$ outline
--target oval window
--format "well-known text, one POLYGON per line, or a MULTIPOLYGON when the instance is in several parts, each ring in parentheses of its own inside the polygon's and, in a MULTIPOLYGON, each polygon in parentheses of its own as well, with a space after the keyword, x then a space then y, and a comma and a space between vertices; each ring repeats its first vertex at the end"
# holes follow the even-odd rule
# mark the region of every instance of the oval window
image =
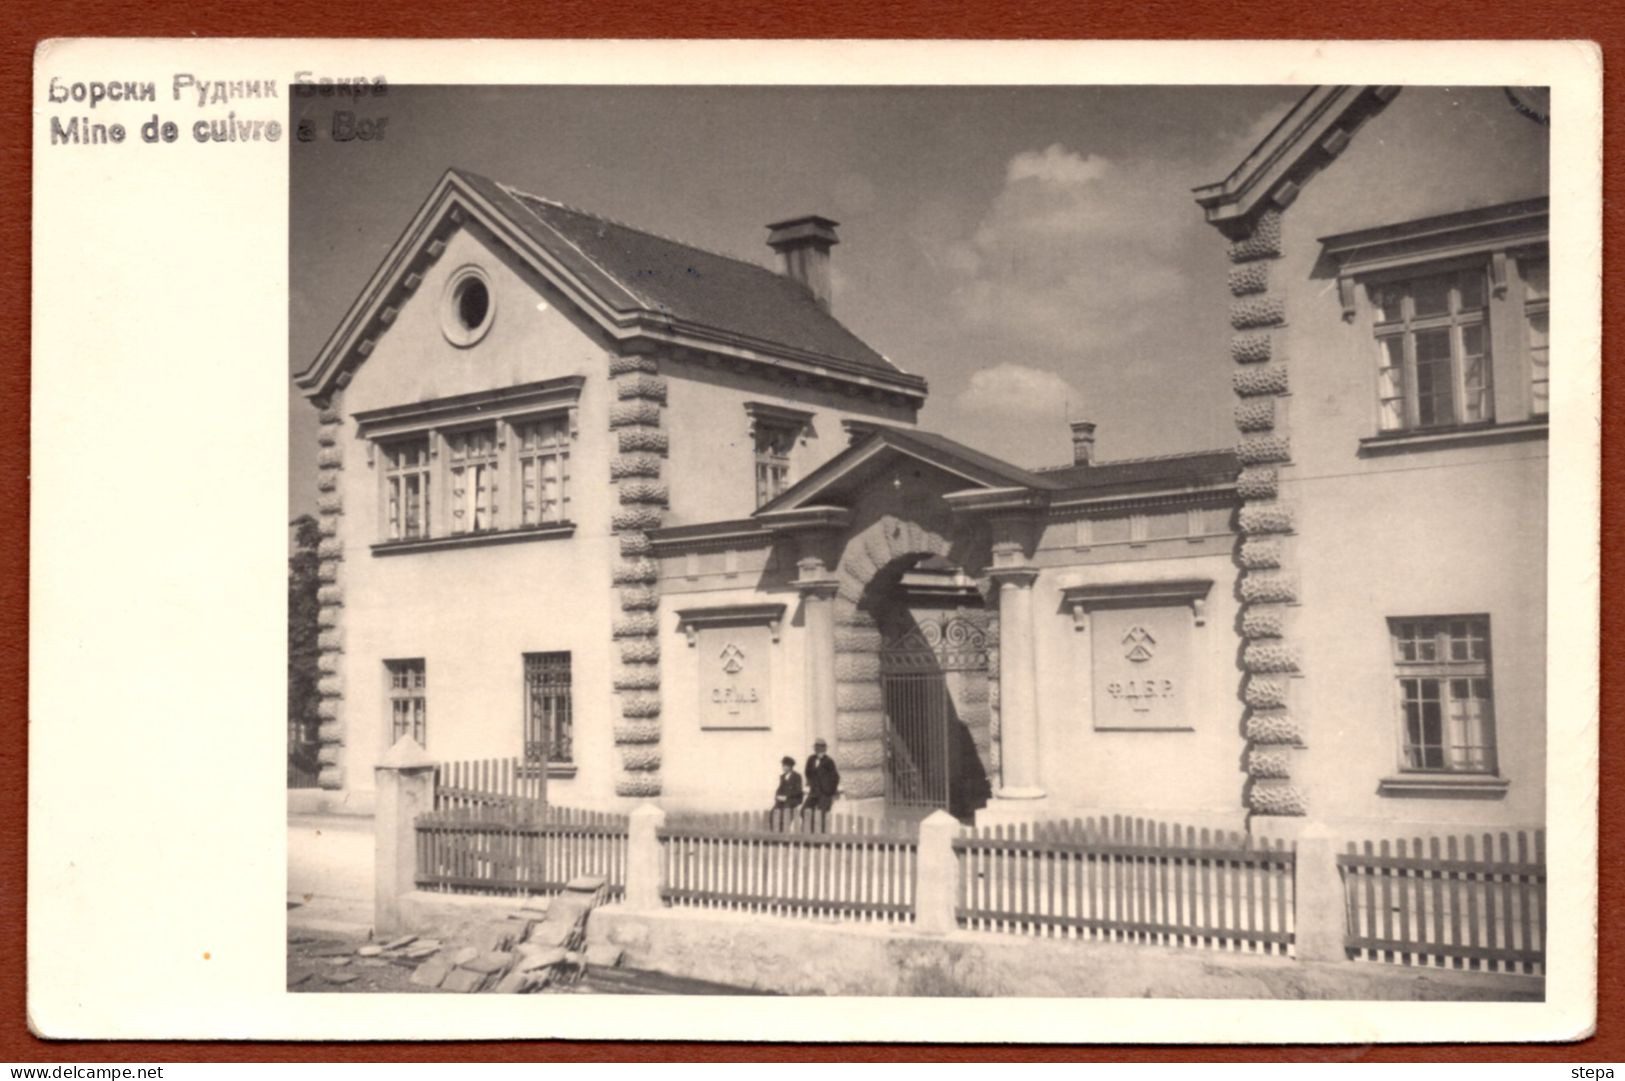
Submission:
POLYGON ((494 298, 488 279, 478 267, 465 266, 454 273, 448 281, 442 309, 442 324, 445 335, 454 345, 465 347, 476 343, 488 330, 494 315, 494 298))

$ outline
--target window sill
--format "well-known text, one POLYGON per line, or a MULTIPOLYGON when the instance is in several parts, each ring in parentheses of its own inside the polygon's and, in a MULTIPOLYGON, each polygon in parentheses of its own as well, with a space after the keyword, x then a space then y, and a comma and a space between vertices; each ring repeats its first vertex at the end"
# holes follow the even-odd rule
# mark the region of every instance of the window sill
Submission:
POLYGON ((1434 799, 1467 799, 1496 800, 1504 798, 1510 783, 1507 779, 1488 775, 1417 774, 1387 776, 1379 781, 1378 795, 1392 797, 1434 799))
MULTIPOLYGON (((573 763, 556 762, 547 764, 547 778, 552 779, 572 779, 578 774, 578 766, 573 763)), ((529 765, 522 765, 519 770, 519 774, 524 777, 534 777, 538 771, 537 767, 529 765)))
POLYGON ((1536 421, 1431 430, 1408 430, 1367 437, 1360 440, 1358 454, 1363 457, 1372 455, 1430 449, 1437 447, 1469 446, 1546 438, 1548 434, 1548 423, 1544 418, 1536 421))
POLYGON ((564 537, 573 535, 575 523, 565 522, 538 527, 453 536, 378 542, 371 546, 372 555, 380 556, 509 543, 564 537))

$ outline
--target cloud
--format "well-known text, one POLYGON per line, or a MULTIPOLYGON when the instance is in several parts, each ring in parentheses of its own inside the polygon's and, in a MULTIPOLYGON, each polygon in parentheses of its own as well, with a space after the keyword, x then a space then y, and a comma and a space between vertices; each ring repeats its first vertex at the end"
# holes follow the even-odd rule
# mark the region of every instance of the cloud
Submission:
POLYGON ((1073 354, 1125 344, 1166 317, 1166 307, 1187 285, 1180 263, 1182 246, 1202 224, 1189 199, 1186 171, 1162 162, 1121 162, 1055 145, 1019 152, 1008 161, 1003 185, 974 227, 929 256, 951 276, 954 302, 968 324, 1073 354))
POLYGON ((1068 403, 1079 403, 1083 396, 1066 380, 1054 372, 1011 362, 1004 362, 992 367, 977 370, 954 401, 955 408, 963 412, 1004 418, 1025 417, 1052 413, 1064 415, 1068 403))
POLYGON ((1100 178, 1111 167, 1106 160, 1092 155, 1086 158, 1068 151, 1057 142, 1041 152, 1022 152, 1013 157, 1007 166, 1007 182, 1013 183, 1026 179, 1055 184, 1077 184, 1100 178))

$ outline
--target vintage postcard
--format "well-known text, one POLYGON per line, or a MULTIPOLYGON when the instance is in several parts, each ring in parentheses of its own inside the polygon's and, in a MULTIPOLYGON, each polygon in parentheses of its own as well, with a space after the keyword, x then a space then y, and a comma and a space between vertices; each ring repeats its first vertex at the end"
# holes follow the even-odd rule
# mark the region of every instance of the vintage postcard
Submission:
POLYGON ((1596 550, 1600 382, 1600 55, 1588 44, 459 43, 63 41, 39 49, 35 114, 34 594, 29 993, 35 1029, 46 1036, 1131 1041, 1555 1040, 1584 1035, 1595 1017, 1596 550), (661 1010, 624 1010, 618 995, 663 995, 661 1010))

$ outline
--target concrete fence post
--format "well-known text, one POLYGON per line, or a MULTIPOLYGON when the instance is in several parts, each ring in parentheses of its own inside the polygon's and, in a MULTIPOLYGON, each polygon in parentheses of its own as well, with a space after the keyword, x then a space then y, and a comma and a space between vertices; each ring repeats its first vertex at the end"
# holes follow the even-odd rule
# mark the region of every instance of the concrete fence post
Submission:
POLYGON ((405 929, 402 914, 402 897, 415 888, 416 864, 416 819, 419 814, 434 810, 434 761, 410 735, 401 738, 375 767, 375 848, 374 933, 392 935, 405 929))
POLYGON ((1341 962, 1347 959, 1345 940, 1347 923, 1345 891, 1341 873, 1336 863, 1337 841, 1322 824, 1310 823, 1297 836, 1295 872, 1295 946, 1297 960, 1304 961, 1341 962))
POLYGON ((960 831, 960 824, 953 816, 939 809, 920 822, 917 856, 915 928, 921 932, 931 934, 945 934, 956 929, 957 868, 952 843, 960 831))
POLYGON ((625 891, 625 903, 631 909, 659 909, 662 905, 662 864, 660 846, 657 832, 665 821, 665 812, 653 803, 644 803, 630 813, 629 820, 625 891))

